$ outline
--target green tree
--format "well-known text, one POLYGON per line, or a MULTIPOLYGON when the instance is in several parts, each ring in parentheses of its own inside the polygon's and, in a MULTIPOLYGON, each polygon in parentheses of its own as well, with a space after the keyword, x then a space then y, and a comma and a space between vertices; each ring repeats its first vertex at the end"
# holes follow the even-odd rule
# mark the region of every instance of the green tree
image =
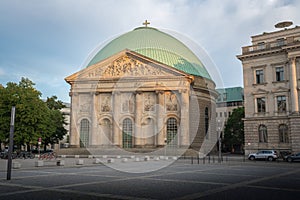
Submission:
POLYGON ((241 107, 234 109, 231 115, 228 119, 225 125, 224 134, 224 145, 232 151, 233 151, 236 149, 243 150, 244 140, 244 123, 242 119, 245 117, 244 107, 241 107))
POLYGON ((66 135, 67 131, 64 127, 65 123, 65 119, 63 114, 60 110, 65 107, 65 106, 62 101, 59 100, 58 101, 56 95, 46 99, 46 104, 49 110, 48 121, 44 123, 48 124, 48 129, 43 136, 44 150, 46 150, 46 145, 50 143, 51 144, 59 143, 59 141, 63 139, 64 135, 66 135))
POLYGON ((62 138, 66 131, 63 127, 64 121, 62 114, 59 111, 63 106, 62 102, 57 100, 55 96, 47 99, 47 103, 41 100, 41 93, 34 88, 34 83, 30 80, 23 77, 19 83, 8 82, 6 87, 0 86, 0 143, 8 144, 10 121, 10 114, 12 105, 16 107, 16 108, 14 139, 14 143, 20 147, 26 144, 29 151, 30 145, 36 145, 39 137, 44 138, 44 145, 56 143, 62 138))

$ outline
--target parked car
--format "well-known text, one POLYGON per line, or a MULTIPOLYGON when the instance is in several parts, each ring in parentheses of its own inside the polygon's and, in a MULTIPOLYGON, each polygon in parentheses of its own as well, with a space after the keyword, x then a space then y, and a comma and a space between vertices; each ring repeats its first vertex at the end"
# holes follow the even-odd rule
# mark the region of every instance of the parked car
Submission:
POLYGON ((300 151, 299 153, 293 154, 288 155, 284 157, 287 162, 300 161, 300 151))
POLYGON ((248 159, 251 160, 265 160, 272 161, 277 159, 278 157, 278 155, 276 151, 274 150, 261 150, 256 153, 252 153, 248 155, 248 159))

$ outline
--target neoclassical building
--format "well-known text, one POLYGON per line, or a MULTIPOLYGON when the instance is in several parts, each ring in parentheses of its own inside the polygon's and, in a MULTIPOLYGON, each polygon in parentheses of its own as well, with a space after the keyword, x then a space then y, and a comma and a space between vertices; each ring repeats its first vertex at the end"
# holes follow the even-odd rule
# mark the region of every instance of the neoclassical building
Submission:
MULTIPOLYGON (((287 151, 300 152, 300 126, 299 103, 300 67, 300 27, 296 27, 292 28, 286 28, 276 31, 252 36, 252 44, 249 46, 242 47, 242 55, 237 56, 242 62, 243 68, 245 108, 244 132, 245 134, 245 154, 262 149, 273 149, 281 151, 287 151)), ((291 24, 288 22, 276 24, 280 27, 291 24)))
POLYGON ((112 146, 127 149, 147 148, 152 149, 163 147, 167 144, 180 147, 189 147, 198 150, 202 148, 208 149, 215 142, 215 119, 216 107, 215 100, 217 96, 215 85, 207 71, 196 55, 184 44, 170 35, 151 27, 146 26, 137 28, 114 39, 97 52, 85 68, 65 78, 71 86, 70 93, 71 103, 70 140, 71 147, 108 147, 112 146))

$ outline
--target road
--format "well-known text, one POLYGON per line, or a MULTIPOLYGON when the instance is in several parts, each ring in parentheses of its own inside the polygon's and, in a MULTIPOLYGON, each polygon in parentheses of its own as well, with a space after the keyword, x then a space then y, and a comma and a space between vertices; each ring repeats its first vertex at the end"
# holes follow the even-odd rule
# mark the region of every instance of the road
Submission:
POLYGON ((129 159, 125 162, 118 162, 116 157, 115 162, 103 164, 94 164, 93 159, 84 158, 84 165, 76 165, 77 158, 65 158, 65 166, 56 166, 56 161, 50 162, 42 167, 35 167, 33 163, 37 160, 19 160, 23 167, 12 170, 12 180, 6 180, 5 160, 0 161, 1 166, 0 171, 0 199, 74 199, 147 199, 226 199, 231 200, 240 199, 271 200, 282 199, 289 200, 291 199, 300 200, 300 163, 271 162, 261 161, 253 162, 247 161, 243 162, 241 161, 218 163, 210 163, 196 162, 192 165, 190 161, 181 159, 176 161, 169 160, 153 161, 155 160, 141 161, 137 162, 129 159), (133 166, 137 169, 153 165, 159 162, 169 162, 167 167, 145 173, 128 173, 123 171, 115 170, 114 165, 122 165, 126 168, 133 166))

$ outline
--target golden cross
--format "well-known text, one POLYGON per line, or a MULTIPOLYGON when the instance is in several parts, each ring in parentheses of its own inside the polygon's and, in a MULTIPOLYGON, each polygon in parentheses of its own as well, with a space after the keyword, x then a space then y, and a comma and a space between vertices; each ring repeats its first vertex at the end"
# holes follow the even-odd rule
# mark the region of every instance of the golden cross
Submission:
POLYGON ((150 21, 149 23, 146 19, 144 23, 143 21, 143 26, 144 24, 146 28, 150 23, 150 21))

